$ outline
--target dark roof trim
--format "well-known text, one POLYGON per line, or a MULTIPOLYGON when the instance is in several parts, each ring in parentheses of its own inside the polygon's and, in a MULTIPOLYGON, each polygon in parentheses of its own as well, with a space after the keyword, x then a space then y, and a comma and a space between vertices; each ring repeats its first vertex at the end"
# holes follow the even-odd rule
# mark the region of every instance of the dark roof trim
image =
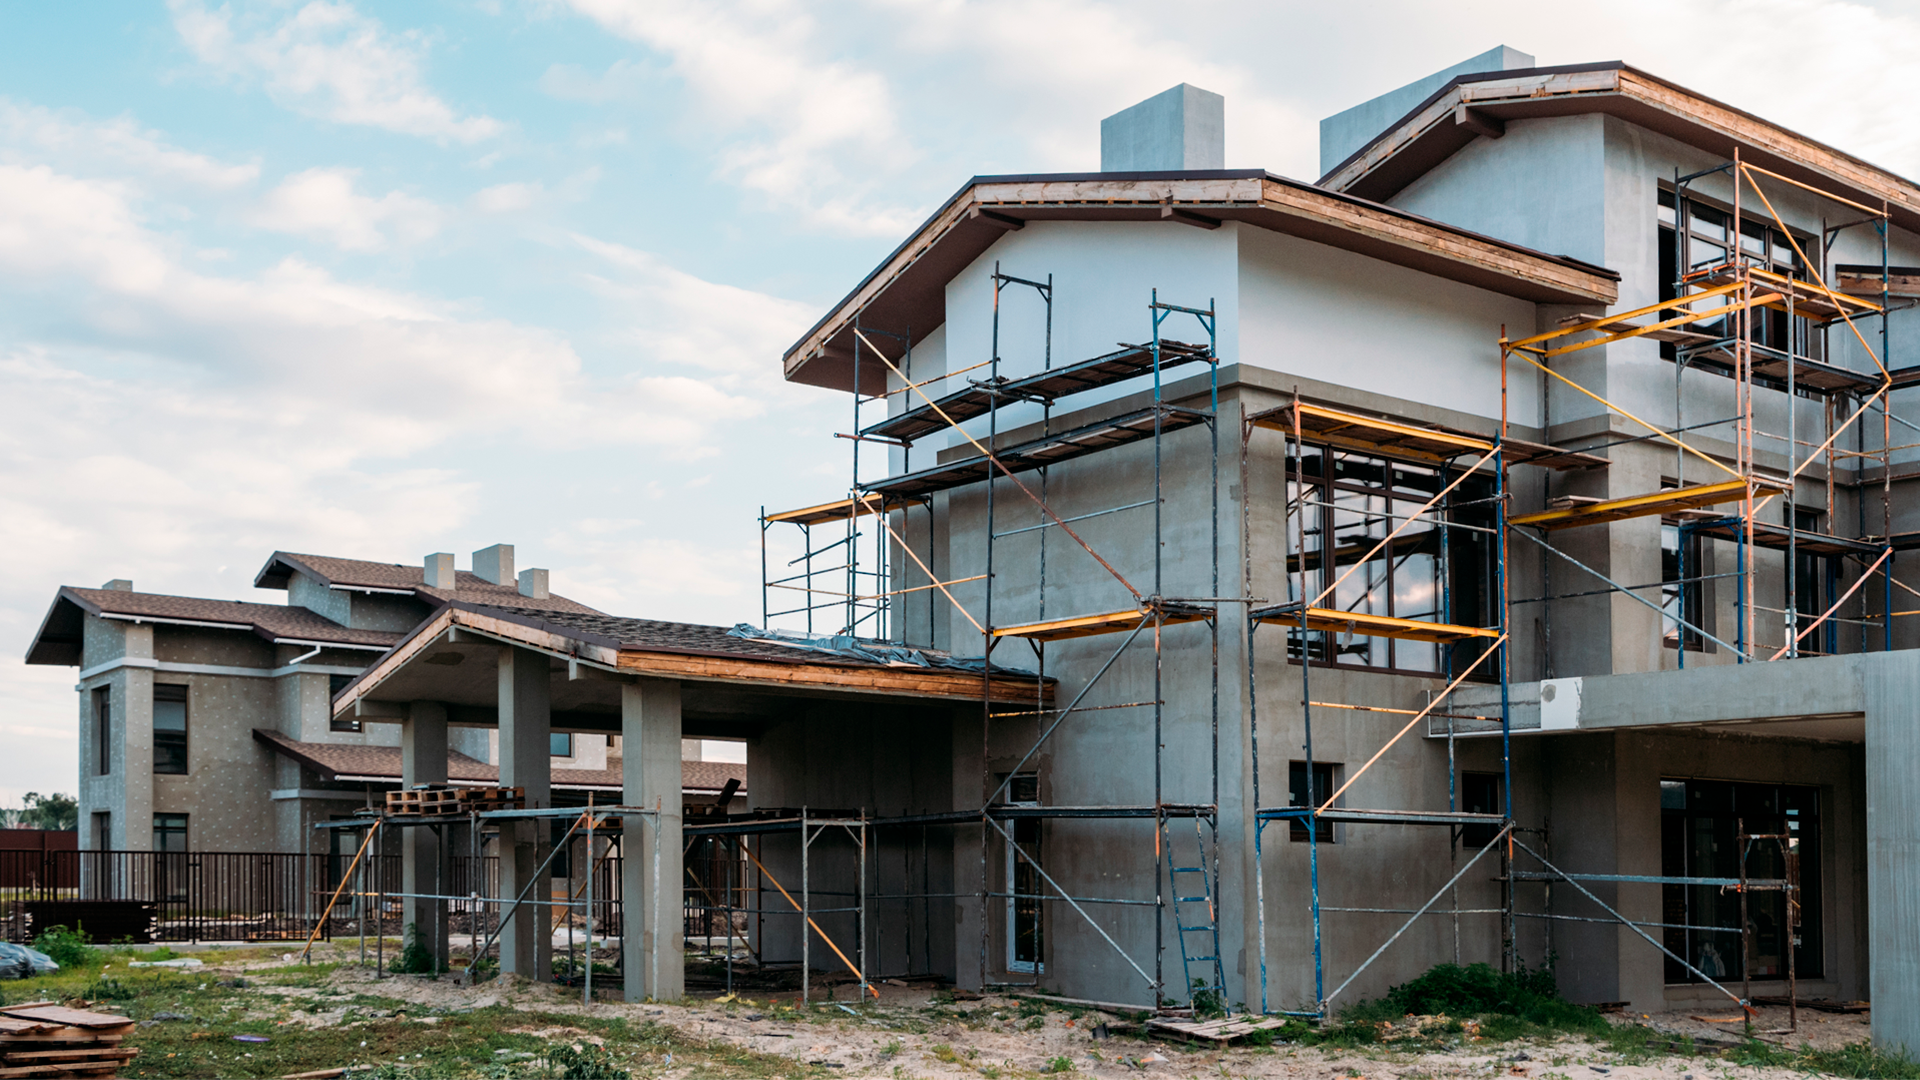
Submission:
POLYGON ((1494 121, 1600 113, 1723 157, 1730 157, 1737 147, 1755 164, 1859 202, 1886 201, 1897 226, 1920 232, 1920 185, 1854 155, 1620 61, 1460 75, 1364 145, 1319 181, 1320 185, 1377 200, 1389 199, 1475 139, 1473 129, 1447 120, 1449 97, 1494 121), (1511 95, 1497 88, 1502 83, 1516 83, 1511 95), (1464 88, 1487 84, 1481 93, 1464 88))
MULTIPOLYGON (((1107 220, 1161 223, 1176 209, 1213 221, 1230 220, 1344 249, 1439 277, 1537 302, 1610 304, 1617 294, 1617 273, 1567 256, 1547 254, 1360 197, 1273 175, 1263 170, 1206 170, 1189 172, 1027 174, 974 176, 782 355, 787 379, 849 391, 854 385, 852 319, 857 312, 921 338, 945 322, 943 288, 952 277, 1004 235, 1004 220, 1107 220)), ((900 350, 884 338, 879 344, 896 357, 900 350)))
POLYGON ((1610 70, 1625 67, 1622 61, 1606 61, 1583 64, 1500 70, 1467 73, 1455 77, 1390 124, 1380 133, 1362 145, 1318 180, 1315 185, 1322 185, 1362 156, 1385 135, 1396 131, 1440 99, 1450 96, 1458 87, 1469 83, 1559 74, 1572 74, 1590 71, 1610 70))

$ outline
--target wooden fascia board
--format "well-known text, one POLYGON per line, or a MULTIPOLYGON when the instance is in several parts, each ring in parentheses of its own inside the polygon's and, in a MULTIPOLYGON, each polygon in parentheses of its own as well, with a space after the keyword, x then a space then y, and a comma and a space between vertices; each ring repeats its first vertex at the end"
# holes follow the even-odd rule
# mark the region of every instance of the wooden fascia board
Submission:
MULTIPOLYGON (((645 677, 817 689, 879 695, 979 702, 982 679, 976 674, 935 670, 844 666, 622 649, 617 663, 621 671, 645 677)), ((1052 683, 1038 694, 1034 680, 999 675, 991 680, 994 701, 1023 703, 1052 698, 1052 683)))
POLYGON ((1423 261, 1436 260, 1515 282, 1528 282, 1564 295, 1610 305, 1618 299, 1618 283, 1612 276, 1590 272, 1553 260, 1539 258, 1467 233, 1453 231, 1366 204, 1275 181, 1266 182, 1262 206, 1273 212, 1310 220, 1381 241, 1423 261))
POLYGON ((1613 279, 1392 211, 1263 176, 1238 177, 1025 179, 974 183, 960 193, 786 354, 782 368, 787 379, 834 387, 834 377, 800 374, 809 362, 833 359, 848 347, 849 330, 856 313, 866 310, 916 268, 917 264, 965 224, 976 206, 1016 217, 1046 217, 1064 212, 1127 213, 1177 207, 1243 220, 1260 227, 1288 231, 1269 214, 1315 223, 1327 229, 1357 233, 1406 253, 1410 265, 1433 272, 1448 263, 1478 275, 1475 283, 1498 291, 1500 278, 1554 293, 1555 300, 1612 303, 1618 294, 1613 279))
POLYGON ((824 350, 828 343, 851 325, 854 316, 888 288, 896 279, 929 251, 958 224, 965 220, 973 201, 970 188, 956 196, 906 244, 891 257, 886 265, 839 305, 829 318, 823 320, 787 354, 783 368, 785 377, 791 381, 799 369, 824 350))
POLYGON ((1452 120, 1457 106, 1468 105, 1507 119, 1538 115, 1567 115, 1580 99, 1587 99, 1586 109, 1613 114, 1634 123, 1633 107, 1654 110, 1732 143, 1750 147, 1797 171, 1805 171, 1808 182, 1827 182, 1847 189, 1836 194, 1886 200, 1901 213, 1904 227, 1920 228, 1920 188, 1894 174, 1772 123, 1624 67, 1463 83, 1383 135, 1318 183, 1332 191, 1349 191, 1375 199, 1386 199, 1412 181, 1412 176, 1388 181, 1390 190, 1368 185, 1367 180, 1422 142, 1442 142, 1433 155, 1436 164, 1471 141, 1452 120))
POLYGON ((589 642, 576 637, 473 611, 454 610, 453 625, 518 646, 545 652, 559 659, 577 659, 610 667, 617 666, 619 651, 616 647, 589 642))
POLYGON ((451 624, 457 610, 444 606, 380 658, 345 688, 331 706, 333 716, 350 715, 354 704, 396 672, 415 656, 432 645, 451 624))
POLYGON ((1622 70, 1622 93, 1647 105, 1713 129, 1732 141, 1761 150, 1824 179, 1850 188, 1872 200, 1884 200, 1893 206, 1908 211, 1906 227, 1913 228, 1920 211, 1920 191, 1910 182, 1855 157, 1715 101, 1699 97, 1631 70, 1622 70))

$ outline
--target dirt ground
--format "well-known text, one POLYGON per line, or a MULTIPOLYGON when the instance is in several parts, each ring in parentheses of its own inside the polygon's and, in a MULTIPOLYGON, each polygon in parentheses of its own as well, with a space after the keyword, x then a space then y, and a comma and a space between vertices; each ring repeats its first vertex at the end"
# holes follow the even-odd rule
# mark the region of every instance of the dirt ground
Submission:
MULTIPOLYGON (((1277 1044, 1269 1047, 1198 1047, 1140 1035, 1117 1014, 1041 1007, 1006 996, 956 1002, 927 988, 880 986, 880 1000, 854 1003, 854 987, 835 987, 838 1000, 800 1009, 796 993, 696 999, 670 1004, 582 1003, 580 991, 507 979, 461 988, 452 977, 378 976, 371 968, 343 965, 313 987, 256 984, 263 1009, 274 1009, 286 1022, 321 1027, 342 1023, 350 1006, 329 1004, 373 997, 420 1005, 418 1022, 436 1023, 435 1014, 496 1005, 542 1013, 645 1020, 671 1026, 688 1039, 733 1046, 793 1062, 794 1074, 951 1080, 1056 1075, 1107 1078, 1151 1076, 1297 1078, 1316 1080, 1419 1080, 1448 1077, 1554 1080, 1745 1080, 1782 1080, 1807 1075, 1803 1069, 1740 1067, 1715 1057, 1643 1052, 1629 1056, 1582 1039, 1480 1042, 1470 1032, 1446 1051, 1406 1053, 1375 1045, 1344 1049, 1277 1044)), ((1787 1025, 1785 1008, 1765 1008, 1753 1029, 1775 1045, 1805 1044, 1830 1048, 1867 1037, 1866 1016, 1802 1012, 1798 1035, 1772 1034, 1787 1025)), ((1740 1037, 1742 1025, 1709 1022, 1734 1011, 1729 1008, 1618 1018, 1675 1038, 1688 1036, 1705 1046, 1730 1044, 1740 1037)), ((209 974, 282 966, 278 957, 224 964, 210 956, 209 974)), ((698 1077, 695 1067, 647 1070, 647 1076, 698 1077)))

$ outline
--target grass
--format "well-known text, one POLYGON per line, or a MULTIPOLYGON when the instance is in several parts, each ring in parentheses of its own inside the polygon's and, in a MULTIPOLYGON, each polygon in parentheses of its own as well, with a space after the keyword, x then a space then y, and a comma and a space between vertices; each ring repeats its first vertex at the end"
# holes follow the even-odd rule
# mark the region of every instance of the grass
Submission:
MULTIPOLYGON (((89 999, 97 1010, 122 1012, 141 1023, 125 1042, 141 1052, 119 1075, 134 1078, 270 1077, 342 1066, 355 1067, 348 1080, 502 1080, 526 1077, 564 1077, 570 1080, 617 1080, 675 1069, 724 1080, 818 1079, 834 1073, 781 1057, 687 1037, 669 1026, 622 1017, 549 1013, 502 1007, 445 1009, 342 989, 327 992, 336 964, 292 965, 247 971, 244 986, 221 985, 222 977, 208 970, 128 969, 125 963, 146 953, 97 946, 84 962, 50 975, 0 984, 0 1002, 89 999), (513 1032, 565 1028, 546 1037, 513 1032), (328 1021, 313 1023, 312 1013, 329 1013, 328 1021), (264 1042, 235 1041, 241 1035, 265 1038, 264 1042)), ((210 968, 239 953, 199 952, 210 968)))

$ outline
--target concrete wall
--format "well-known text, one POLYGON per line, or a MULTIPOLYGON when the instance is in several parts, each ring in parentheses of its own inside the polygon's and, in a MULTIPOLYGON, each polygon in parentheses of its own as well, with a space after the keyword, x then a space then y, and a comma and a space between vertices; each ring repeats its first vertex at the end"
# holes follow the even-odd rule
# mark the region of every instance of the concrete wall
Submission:
MULTIPOLYGON (((977 795, 958 796, 953 783, 953 761, 964 755, 961 712, 933 706, 915 713, 860 705, 799 705, 748 743, 748 797, 753 808, 807 808, 816 815, 849 810, 884 816, 941 812, 979 804, 977 795)), ((977 860, 978 826, 875 829, 869 835, 867 891, 871 895, 931 894, 933 899, 875 901, 868 929, 869 969, 878 975, 934 972, 956 977, 956 904, 950 899, 960 850, 970 841, 977 860)), ((845 830, 835 828, 816 838, 809 854, 808 877, 815 907, 849 907, 858 884, 859 850, 845 830)), ((753 927, 768 962, 797 962, 801 957, 798 916, 768 881, 762 901, 769 913, 753 927)), ((798 896, 800 862, 797 832, 754 837, 752 849, 774 879, 798 896)), ((823 931, 851 957, 858 935, 854 915, 845 911, 814 916, 823 931)), ((839 962, 816 936, 810 959, 815 970, 839 970, 839 962)))

